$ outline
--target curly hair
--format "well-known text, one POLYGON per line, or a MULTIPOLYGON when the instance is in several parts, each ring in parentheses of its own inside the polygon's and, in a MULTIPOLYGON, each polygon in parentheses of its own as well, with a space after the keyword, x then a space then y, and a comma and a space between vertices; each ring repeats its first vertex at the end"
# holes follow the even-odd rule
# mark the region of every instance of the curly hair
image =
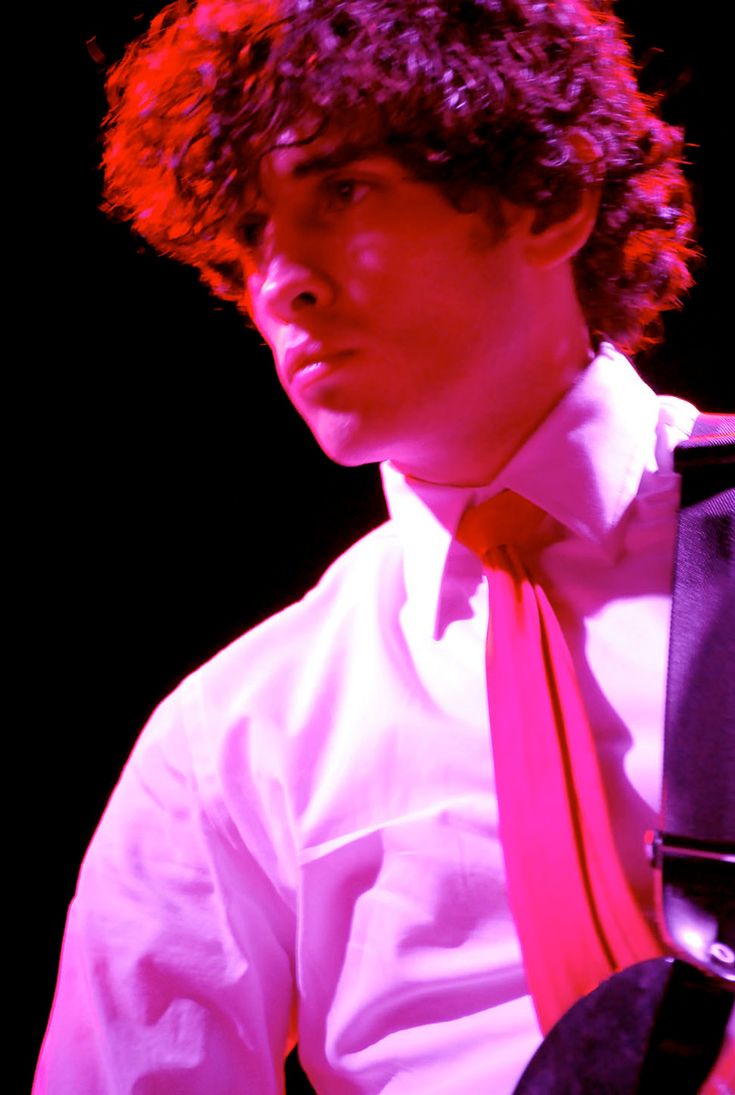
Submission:
POLYGON ((245 187, 256 185, 260 162, 292 126, 307 124, 315 137, 330 125, 344 126, 351 142, 390 152, 418 178, 437 184, 459 208, 465 195, 484 185, 512 203, 536 208, 536 231, 572 213, 584 188, 599 187, 601 198, 595 230, 573 261, 576 289, 591 332, 632 351, 660 336, 660 311, 676 306, 691 281, 688 265, 694 257, 692 205, 682 169, 683 134, 657 116, 655 101, 638 90, 628 44, 606 0, 178 0, 164 9, 108 75, 109 112, 105 124, 105 208, 127 221, 155 248, 197 268, 214 293, 245 308, 238 246, 233 226, 245 187))

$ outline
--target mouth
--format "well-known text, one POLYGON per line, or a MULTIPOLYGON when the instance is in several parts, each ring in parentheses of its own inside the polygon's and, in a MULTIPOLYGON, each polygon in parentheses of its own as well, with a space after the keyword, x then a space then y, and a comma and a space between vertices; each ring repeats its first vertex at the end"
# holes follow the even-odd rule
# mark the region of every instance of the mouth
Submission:
POLYGON ((284 376, 289 384, 295 381, 302 383, 313 377, 324 376, 356 353, 354 349, 341 349, 324 344, 310 341, 292 347, 286 351, 283 361, 284 376))

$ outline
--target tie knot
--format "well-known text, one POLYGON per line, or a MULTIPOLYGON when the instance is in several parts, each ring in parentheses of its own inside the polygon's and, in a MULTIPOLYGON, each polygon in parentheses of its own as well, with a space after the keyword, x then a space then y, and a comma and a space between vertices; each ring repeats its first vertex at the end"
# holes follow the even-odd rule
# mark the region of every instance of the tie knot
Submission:
POLYGON ((535 539, 539 526, 546 515, 544 510, 511 490, 504 490, 487 501, 464 512, 455 537, 483 559, 489 549, 511 544, 522 548, 535 539))

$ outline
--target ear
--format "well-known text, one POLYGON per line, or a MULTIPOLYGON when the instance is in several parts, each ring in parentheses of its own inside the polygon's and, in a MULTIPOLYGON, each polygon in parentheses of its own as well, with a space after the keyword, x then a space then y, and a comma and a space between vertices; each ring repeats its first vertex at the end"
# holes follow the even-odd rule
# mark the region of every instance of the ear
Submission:
POLYGON ((550 268, 571 259, 586 243, 596 222, 600 198, 600 189, 595 187, 582 191, 578 205, 571 215, 562 220, 554 222, 539 232, 529 232, 524 249, 526 257, 530 264, 538 268, 550 268))
MULTIPOLYGON (((548 226, 539 232, 534 233, 532 228, 525 254, 529 262, 539 268, 550 268, 572 258, 586 243, 594 227, 598 214, 601 192, 601 186, 593 184, 582 190, 577 207, 569 216, 548 226)), ((601 163, 601 153, 597 142, 586 132, 575 130, 568 134, 573 160, 587 164, 601 163)))

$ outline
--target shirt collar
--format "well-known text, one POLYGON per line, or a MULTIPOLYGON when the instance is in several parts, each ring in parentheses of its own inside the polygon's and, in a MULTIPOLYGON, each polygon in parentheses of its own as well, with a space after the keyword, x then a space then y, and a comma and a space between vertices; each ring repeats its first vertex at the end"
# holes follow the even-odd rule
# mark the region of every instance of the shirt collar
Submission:
POLYGON ((449 574, 458 568, 467 571, 467 552, 453 538, 463 511, 503 489, 512 489, 535 503, 577 535, 597 543, 614 556, 616 528, 636 494, 644 470, 654 449, 658 416, 657 397, 639 377, 629 362, 609 344, 603 344, 593 362, 580 374, 579 379, 491 482, 483 487, 438 486, 408 479, 388 462, 381 469, 388 507, 403 545, 407 594, 426 626, 436 635, 443 595, 449 574))

